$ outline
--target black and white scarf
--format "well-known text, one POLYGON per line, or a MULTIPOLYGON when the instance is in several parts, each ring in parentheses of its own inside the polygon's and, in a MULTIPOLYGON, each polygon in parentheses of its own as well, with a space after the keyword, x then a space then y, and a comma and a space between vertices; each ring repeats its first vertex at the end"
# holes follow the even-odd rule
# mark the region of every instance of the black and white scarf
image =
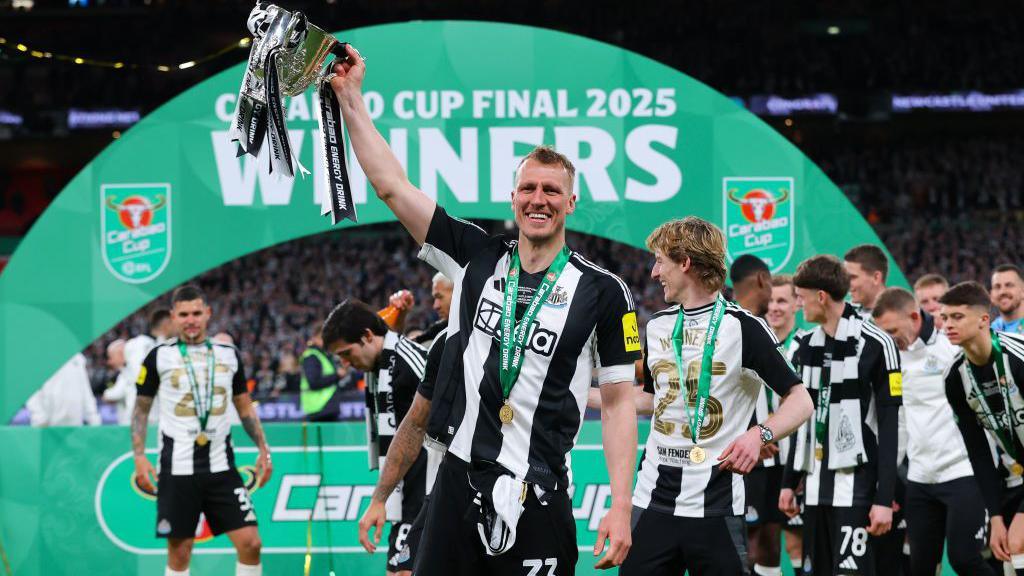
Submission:
MULTIPOLYGON (((853 306, 847 303, 837 326, 830 358, 827 354, 826 346, 827 336, 822 326, 818 326, 811 331, 805 350, 800 350, 801 372, 803 381, 808 388, 816 390, 821 394, 821 375, 824 367, 829 366, 829 395, 827 468, 833 470, 853 467, 868 461, 863 441, 860 393, 862 385, 859 372, 859 346, 862 341, 861 334, 864 322, 853 306)), ((815 426, 819 411, 816 401, 815 416, 797 430, 794 445, 794 468, 799 471, 812 471, 814 467, 813 459, 816 445, 815 426)))

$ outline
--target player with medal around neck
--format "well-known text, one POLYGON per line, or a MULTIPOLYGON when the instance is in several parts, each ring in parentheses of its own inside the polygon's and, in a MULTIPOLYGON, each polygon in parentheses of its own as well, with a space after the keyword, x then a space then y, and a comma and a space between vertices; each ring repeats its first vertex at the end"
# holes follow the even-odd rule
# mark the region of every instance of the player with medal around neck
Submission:
POLYGON ((214 415, 215 394, 234 404, 243 428, 260 452, 256 462, 257 484, 262 488, 272 475, 271 456, 259 416, 246 388, 243 364, 237 349, 207 340, 207 326, 212 313, 205 296, 196 286, 184 285, 172 292, 172 317, 178 340, 157 346, 146 357, 136 383, 138 394, 132 417, 131 434, 136 480, 142 489, 157 493, 157 537, 167 539, 167 562, 165 576, 188 576, 196 524, 203 513, 215 535, 226 534, 237 550, 236 576, 262 576, 261 547, 256 513, 234 461, 228 424, 222 410, 214 415), (159 475, 145 452, 149 412, 158 398, 161 406, 160 431, 162 437, 159 475), (224 386, 215 388, 214 378, 218 365, 226 372, 224 386), (175 440, 185 444, 194 433, 190 448, 179 450, 175 440), (201 363, 195 347, 201 347, 207 358, 201 363), (210 416, 217 418, 207 429, 210 416))
MULTIPOLYGON (((712 311, 711 323, 721 319, 721 309, 725 305, 720 290, 709 289, 705 284, 694 279, 692 273, 696 264, 692 258, 685 256, 682 262, 675 262, 660 250, 655 248, 655 262, 650 276, 662 285, 665 302, 679 305, 680 321, 686 309, 697 309, 716 303, 712 311)), ((717 458, 721 470, 727 470, 740 474, 747 474, 760 459, 762 444, 762 431, 758 426, 754 426, 741 436, 730 443, 717 458)), ((773 431, 775 438, 779 439, 791 433, 810 416, 813 406, 805 388, 801 387, 793 396, 797 400, 784 405, 765 424, 773 431)), ((714 349, 714 339, 717 328, 710 324, 705 339, 701 343, 707 361, 714 349)), ((698 450, 695 455, 691 449, 689 459, 696 464, 703 462, 708 456, 703 448, 695 445, 698 450)), ((709 378, 703 374, 706 367, 710 375, 710 367, 702 366, 701 381, 709 378)), ((698 414, 692 414, 691 418, 697 418, 698 414)))
MULTIPOLYGON (((362 85, 366 72, 366 64, 356 49, 349 44, 347 60, 332 65, 331 87, 336 93, 356 157, 377 194, 421 247, 425 244, 438 203, 413 186, 400 163, 374 125, 363 100, 362 85)), ((521 163, 517 170, 514 190, 510 192, 512 209, 519 232, 516 248, 522 273, 535 274, 549 269, 565 248, 565 218, 575 211, 577 198, 573 192, 573 169, 558 162, 543 162, 531 159, 521 163)), ((611 508, 600 524, 593 552, 596 558, 605 551, 606 543, 610 543, 607 553, 597 561, 596 568, 607 568, 621 564, 632 544, 630 525, 630 491, 636 455, 636 414, 633 408, 632 381, 624 380, 602 384, 604 445, 612 493, 611 508)), ((506 410, 498 418, 516 421, 517 416, 506 410)), ((454 550, 456 546, 446 541, 444 550, 454 550)), ((572 568, 559 566, 557 570, 572 572, 572 568)), ((443 463, 439 478, 445 474, 443 463)), ((572 522, 571 514, 565 521, 572 522)))
POLYGON ((1020 449, 1021 442, 1016 428, 1019 424, 1012 411, 996 413, 996 407, 1020 395, 1017 368, 1024 359, 1024 344, 1019 337, 991 330, 990 296, 982 286, 975 282, 965 282, 954 286, 939 299, 943 325, 950 343, 963 349, 964 356, 946 375, 946 393, 967 448, 974 474, 986 502, 990 519, 989 544, 993 554, 1000 561, 1012 563, 1018 576, 1024 573, 1024 487, 1003 488, 999 473, 989 454, 985 433, 985 427, 1014 461, 1007 468, 1012 475, 1022 472, 1020 449), (979 378, 989 365, 995 377, 996 391, 987 395, 981 386, 988 383, 979 378), (968 405, 968 389, 977 395, 977 409, 968 405), (1007 375, 1005 363, 1014 369, 1012 387, 1007 375))

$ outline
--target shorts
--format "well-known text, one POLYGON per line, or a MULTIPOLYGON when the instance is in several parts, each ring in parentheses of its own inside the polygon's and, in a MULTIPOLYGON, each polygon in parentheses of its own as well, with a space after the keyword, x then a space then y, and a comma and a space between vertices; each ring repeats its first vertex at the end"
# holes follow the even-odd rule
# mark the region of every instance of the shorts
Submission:
POLYGON ((388 572, 395 572, 412 570, 414 557, 408 539, 412 524, 403 522, 396 522, 391 524, 391 527, 388 540, 389 545, 387 557, 388 558, 386 568, 388 572))
POLYGON ((746 512, 745 521, 749 526, 754 527, 769 523, 784 524, 789 519, 778 509, 779 495, 781 490, 783 469, 781 466, 755 468, 744 477, 746 512))
POLYGON ((654 510, 634 507, 632 519, 632 546, 619 572, 620 576, 678 576, 685 572, 693 576, 730 576, 750 574, 747 567, 747 540, 746 529, 742 516, 720 516, 700 518, 675 516, 654 510))
POLYGON ((523 512, 517 525, 515 544, 508 551, 497 556, 488 556, 478 534, 476 508, 473 502, 476 492, 471 488, 468 475, 469 464, 448 452, 441 464, 431 493, 424 526, 415 561, 415 576, 524 576, 528 574, 556 574, 560 576, 574 576, 578 555, 576 528, 571 501, 564 491, 547 492, 545 496, 546 503, 542 504, 533 489, 528 490, 523 512))
POLYGON ((1000 505, 1000 511, 1002 515, 1005 526, 1009 527, 1015 515, 1019 513, 1024 513, 1024 486, 1017 486, 1012 488, 1004 488, 1000 505))
MULTIPOLYGON (((431 498, 428 493, 425 498, 418 514, 412 524, 405 540, 408 546, 411 557, 415 561, 422 537, 427 514, 431 498)), ((413 561, 409 566, 415 566, 413 561)))
POLYGON ((807 506, 804 515, 803 549, 804 557, 802 569, 805 574, 830 574, 872 576, 876 574, 876 555, 877 539, 867 533, 870 506, 839 507, 825 506, 807 506))
POLYGON ((204 515, 214 536, 247 526, 257 526, 256 514, 249 494, 237 470, 233 469, 224 472, 187 475, 173 475, 161 472, 158 479, 156 537, 161 538, 186 539, 196 537, 200 514, 204 515))

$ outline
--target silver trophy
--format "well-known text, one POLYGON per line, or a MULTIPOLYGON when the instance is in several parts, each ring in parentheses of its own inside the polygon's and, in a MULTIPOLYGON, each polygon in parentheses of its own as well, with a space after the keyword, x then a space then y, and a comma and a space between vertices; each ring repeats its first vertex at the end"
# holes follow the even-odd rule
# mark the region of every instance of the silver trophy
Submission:
POLYGON ((347 58, 345 45, 320 28, 308 22, 304 14, 298 11, 290 12, 276 5, 261 2, 252 10, 247 21, 248 28, 254 37, 239 96, 235 121, 230 132, 231 139, 239 144, 238 155, 249 154, 257 157, 265 139, 270 141, 270 171, 294 178, 296 167, 302 175, 310 173, 293 154, 286 126, 283 97, 301 95, 311 86, 315 86, 320 130, 319 151, 322 155, 328 194, 324 196, 323 214, 331 213, 334 224, 345 218, 356 220, 355 208, 352 201, 346 164, 342 120, 339 103, 329 83, 330 67, 325 68, 324 63, 332 54, 341 59, 347 58))

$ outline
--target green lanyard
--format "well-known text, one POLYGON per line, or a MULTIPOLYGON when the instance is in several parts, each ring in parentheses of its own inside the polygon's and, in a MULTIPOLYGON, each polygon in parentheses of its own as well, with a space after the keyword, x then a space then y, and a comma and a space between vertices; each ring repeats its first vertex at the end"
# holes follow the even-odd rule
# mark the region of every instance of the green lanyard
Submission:
POLYGON ((556 283, 569 259, 571 251, 564 245, 549 268, 520 321, 516 324, 515 316, 520 274, 520 260, 517 247, 513 250, 507 275, 501 320, 500 365, 499 374, 503 397, 503 405, 499 413, 502 423, 510 423, 513 415, 509 402, 509 396, 519 376, 524 360, 525 344, 533 322, 556 283))
POLYGON ((830 379, 827 382, 824 377, 825 372, 822 368, 819 375, 818 404, 816 413, 815 430, 817 442, 822 446, 826 444, 827 432, 827 426, 830 410, 831 382, 831 378, 832 370, 837 369, 834 361, 829 370, 830 379))
POLYGON ((199 384, 195 372, 193 364, 184 342, 179 341, 178 348, 185 364, 193 395, 195 410, 200 422, 200 432, 205 432, 210 415, 213 399, 215 368, 216 364, 212 344, 208 338, 205 343, 207 349, 209 373, 207 391, 205 402, 202 401, 199 384))
MULTIPOLYGON (((698 445, 700 429, 706 413, 711 384, 713 357, 715 343, 725 308, 725 299, 719 294, 712 312, 705 335, 697 389, 695 410, 691 413, 688 398, 684 399, 683 406, 690 424, 691 436, 694 446, 698 445)), ((672 343, 680 383, 685 383, 686 379, 682 357, 682 349, 685 327, 685 313, 681 304, 672 335, 672 343)))
POLYGON ((968 361, 967 374, 971 385, 978 399, 987 420, 1006 451, 1015 461, 1020 462, 1013 436, 1015 423, 1012 405, 1009 393, 1009 388, 1002 357, 1002 347, 997 332, 991 331, 992 343, 992 353, 994 366, 997 377, 997 387, 1004 402, 1004 408, 1008 421, 1008 426, 1004 428, 987 401, 984 393, 977 381, 973 371, 973 367, 968 361))

